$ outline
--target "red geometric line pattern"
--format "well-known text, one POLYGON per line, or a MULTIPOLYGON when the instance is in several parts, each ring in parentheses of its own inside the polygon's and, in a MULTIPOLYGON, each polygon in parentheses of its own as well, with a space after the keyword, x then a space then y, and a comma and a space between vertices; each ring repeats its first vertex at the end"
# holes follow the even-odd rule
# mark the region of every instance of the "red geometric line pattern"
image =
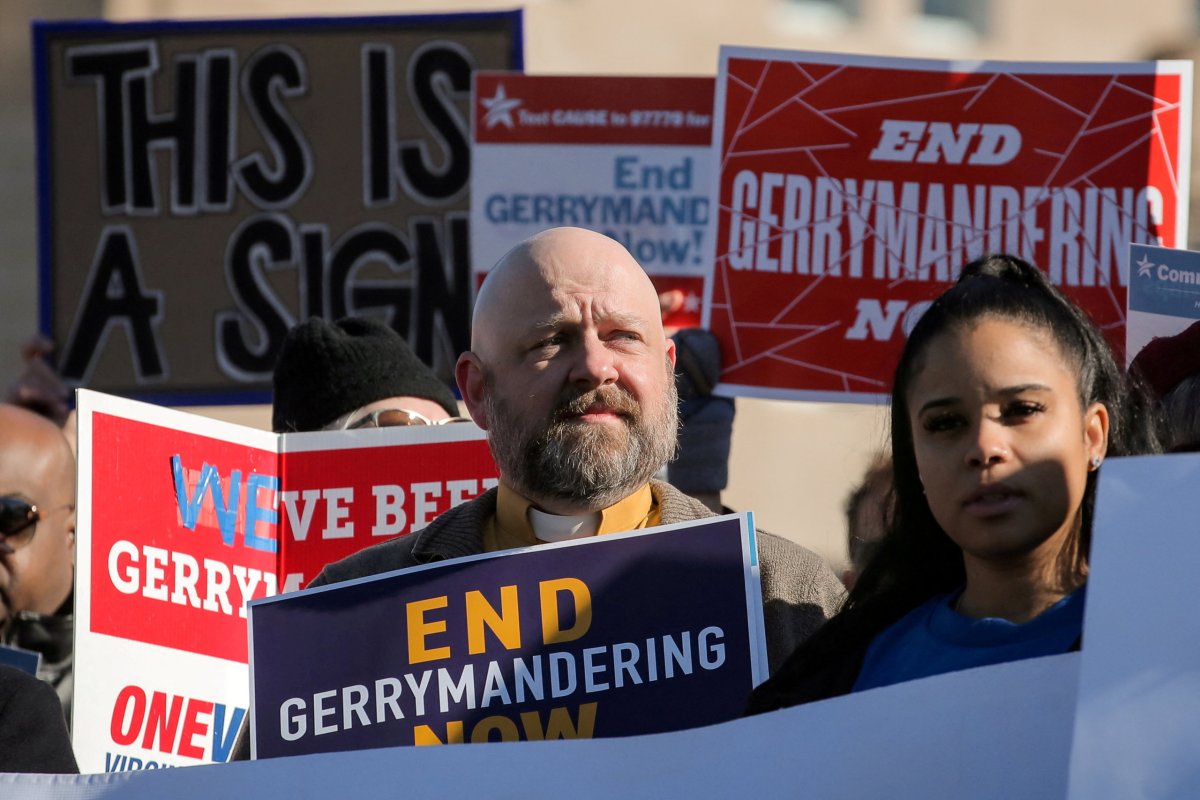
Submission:
MULTIPOLYGON (((1040 265, 1104 327, 1114 345, 1123 342, 1127 248, 1130 240, 1179 245, 1181 109, 1186 111, 1180 75, 1120 70, 1070 72, 1066 65, 957 72, 895 62, 873 66, 730 57, 717 81, 723 97, 715 275, 710 306, 710 326, 723 343, 727 361, 721 381, 741 393, 879 393, 887 390, 905 330, 926 303, 950 284, 962 263, 987 251, 1014 252, 1040 265), (1019 149, 1002 163, 969 162, 978 140, 963 150, 956 164, 946 148, 931 150, 926 162, 872 159, 887 120, 919 125, 979 126, 1019 135, 1019 149)), ((914 156, 929 144, 921 137, 907 153, 914 156)))

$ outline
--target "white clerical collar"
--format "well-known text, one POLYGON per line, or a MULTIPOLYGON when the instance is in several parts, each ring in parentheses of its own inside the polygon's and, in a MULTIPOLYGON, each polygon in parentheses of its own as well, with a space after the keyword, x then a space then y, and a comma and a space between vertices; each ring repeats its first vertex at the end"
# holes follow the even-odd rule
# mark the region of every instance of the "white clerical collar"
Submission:
POLYGON ((600 511, 581 515, 556 515, 539 510, 531 505, 528 509, 528 520, 535 536, 540 540, 546 542, 560 542, 593 536, 598 533, 602 516, 600 511))

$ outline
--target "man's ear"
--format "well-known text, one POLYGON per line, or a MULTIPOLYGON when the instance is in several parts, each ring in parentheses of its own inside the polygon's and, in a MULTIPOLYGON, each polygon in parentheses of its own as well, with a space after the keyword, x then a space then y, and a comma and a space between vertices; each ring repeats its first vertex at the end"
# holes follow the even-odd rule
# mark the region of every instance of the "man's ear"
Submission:
POLYGON ((667 358, 673 370, 674 366, 675 368, 677 355, 676 350, 676 341, 668 336, 665 340, 666 346, 666 352, 667 358))
POLYGON ((463 400, 472 419, 478 427, 488 430, 488 423, 484 402, 487 388, 482 363, 477 355, 468 350, 461 355, 456 363, 455 372, 456 381, 463 400))
POLYGON ((76 538, 76 511, 73 506, 69 512, 69 517, 67 521, 67 539, 71 557, 71 565, 73 569, 76 564, 77 543, 76 538))

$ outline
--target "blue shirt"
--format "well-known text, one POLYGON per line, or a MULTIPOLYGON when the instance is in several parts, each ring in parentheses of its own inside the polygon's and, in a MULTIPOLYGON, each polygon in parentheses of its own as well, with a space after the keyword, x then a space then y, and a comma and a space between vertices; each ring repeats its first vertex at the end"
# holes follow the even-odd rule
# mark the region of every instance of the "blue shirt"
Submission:
POLYGON ((1081 635, 1086 591, 1081 587, 1029 622, 1021 624, 998 618, 973 619, 958 613, 951 607, 959 592, 933 598, 909 613, 878 635, 871 642, 852 692, 975 667, 1067 652, 1081 635))

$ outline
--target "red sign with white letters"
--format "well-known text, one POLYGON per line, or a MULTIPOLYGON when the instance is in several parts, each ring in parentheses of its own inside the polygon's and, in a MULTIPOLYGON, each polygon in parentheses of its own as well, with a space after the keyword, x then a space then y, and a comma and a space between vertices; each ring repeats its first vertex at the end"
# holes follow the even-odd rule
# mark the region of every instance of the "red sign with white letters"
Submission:
POLYGON ((90 501, 92 506, 90 584, 91 632, 245 663, 247 656, 245 602, 276 593, 275 526, 254 517, 274 504, 274 493, 256 480, 266 476, 277 478, 278 453, 97 412, 93 417, 93 441, 104 444, 94 449, 90 501), (176 475, 181 475, 184 498, 181 503, 176 475), (198 511, 190 521, 184 519, 190 506, 198 511), (247 517, 254 523, 247 537, 247 517))
POLYGON ((285 592, 305 587, 324 566, 375 543, 419 530, 445 511, 475 497, 497 484, 496 471, 488 446, 473 424, 462 427, 474 434, 471 439, 375 448, 366 453, 361 449, 324 449, 282 454, 284 483, 279 505, 281 586, 285 592))
POLYGON ((928 303, 950 285, 964 263, 987 252, 1011 252, 1036 264, 1091 314, 1117 348, 1123 344, 1128 245, 1131 241, 1176 246, 1186 239, 1191 66, 1182 62, 1119 64, 956 63, 723 48, 717 86, 714 149, 719 166, 715 274, 705 312, 706 322, 723 344, 722 392, 766 397, 854 400, 885 393, 904 338, 928 303))
POLYGON ((475 75, 474 139, 477 144, 632 145, 706 145, 711 144, 713 84, 712 77, 583 76, 573 75, 527 75, 517 72, 480 72, 475 75))

